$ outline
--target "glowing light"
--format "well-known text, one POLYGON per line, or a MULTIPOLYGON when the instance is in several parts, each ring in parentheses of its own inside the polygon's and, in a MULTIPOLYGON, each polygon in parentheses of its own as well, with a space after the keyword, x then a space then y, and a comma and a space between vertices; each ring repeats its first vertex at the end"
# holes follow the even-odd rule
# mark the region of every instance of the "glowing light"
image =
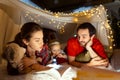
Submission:
MULTIPOLYGON (((106 29, 107 33, 107 37, 109 41, 110 45, 111 46, 109 46, 111 50, 112 48, 112 44, 113 46, 112 42, 114 41, 113 37, 113 33, 111 28, 108 23, 109 23, 109 20, 108 19, 104 20, 104 17, 100 16, 102 15, 102 11, 105 11, 104 14, 105 12, 105 17, 109 16, 106 14, 106 12, 107 8, 106 10, 101 4, 98 8, 95 8, 88 10, 76 13, 72 12, 74 13, 70 12, 72 13, 66 13, 60 12, 54 13, 49 10, 44 9, 44 10, 37 7, 34 7, 39 10, 40 10, 46 14, 50 14, 50 16, 49 16, 42 14, 35 14, 34 16, 30 14, 32 14, 32 12, 26 11, 25 10, 25 14, 24 17, 32 21, 40 23, 39 22, 42 24, 46 24, 46 22, 43 21, 41 17, 45 17, 49 19, 48 23, 47 21, 48 24, 53 25, 51 24, 56 24, 56 26, 52 26, 56 28, 57 28, 60 33, 64 33, 65 32, 65 28, 64 30, 66 24, 69 23, 80 23, 80 19, 81 17, 85 17, 89 19, 92 17, 97 16, 97 20, 98 18, 100 22, 100 25, 102 25, 101 30, 106 29)), ((120 28, 120 20, 117 24, 120 28)))
POLYGON ((56 13, 55 16, 57 18, 60 16, 56 13))
POLYGON ((112 45, 111 47, 110 45, 109 49, 113 49, 112 45))
POLYGON ((78 22, 78 18, 74 18, 73 20, 74 22, 78 22))

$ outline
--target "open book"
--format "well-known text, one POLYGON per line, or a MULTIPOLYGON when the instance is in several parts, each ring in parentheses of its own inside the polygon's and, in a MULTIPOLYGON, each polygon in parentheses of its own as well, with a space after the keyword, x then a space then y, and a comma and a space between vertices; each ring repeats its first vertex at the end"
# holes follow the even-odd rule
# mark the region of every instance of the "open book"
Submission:
POLYGON ((71 79, 76 77, 76 71, 70 67, 66 69, 62 75, 59 73, 57 69, 53 68, 52 68, 49 70, 41 71, 33 73, 32 78, 32 80, 73 80, 71 79))

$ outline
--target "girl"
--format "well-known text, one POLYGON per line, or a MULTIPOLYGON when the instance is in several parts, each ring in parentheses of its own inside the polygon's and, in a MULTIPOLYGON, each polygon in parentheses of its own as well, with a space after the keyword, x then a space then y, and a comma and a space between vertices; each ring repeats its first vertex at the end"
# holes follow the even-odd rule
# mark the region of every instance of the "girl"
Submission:
POLYGON ((57 41, 53 41, 55 42, 51 42, 49 45, 51 54, 51 57, 52 61, 55 57, 58 65, 59 64, 67 61, 67 56, 63 51, 62 49, 61 51, 61 46, 59 42, 57 41))

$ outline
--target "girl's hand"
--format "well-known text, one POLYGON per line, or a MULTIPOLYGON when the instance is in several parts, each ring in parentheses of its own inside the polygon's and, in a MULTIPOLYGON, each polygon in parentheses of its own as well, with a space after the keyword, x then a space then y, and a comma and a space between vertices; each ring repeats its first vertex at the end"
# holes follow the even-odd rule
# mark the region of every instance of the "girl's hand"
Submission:
POLYGON ((18 64, 18 69, 19 67, 22 71, 25 67, 26 68, 32 65, 33 64, 37 63, 38 62, 34 59, 28 58, 29 57, 24 57, 21 61, 19 65, 18 64))

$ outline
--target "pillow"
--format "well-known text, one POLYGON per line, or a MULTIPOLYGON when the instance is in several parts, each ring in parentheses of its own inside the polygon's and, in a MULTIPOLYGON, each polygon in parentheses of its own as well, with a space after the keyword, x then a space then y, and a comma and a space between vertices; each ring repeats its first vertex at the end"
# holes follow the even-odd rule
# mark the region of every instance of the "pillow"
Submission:
POLYGON ((91 57, 88 51, 84 51, 86 52, 80 53, 80 54, 76 56, 75 60, 79 62, 89 62, 91 59, 91 57))

